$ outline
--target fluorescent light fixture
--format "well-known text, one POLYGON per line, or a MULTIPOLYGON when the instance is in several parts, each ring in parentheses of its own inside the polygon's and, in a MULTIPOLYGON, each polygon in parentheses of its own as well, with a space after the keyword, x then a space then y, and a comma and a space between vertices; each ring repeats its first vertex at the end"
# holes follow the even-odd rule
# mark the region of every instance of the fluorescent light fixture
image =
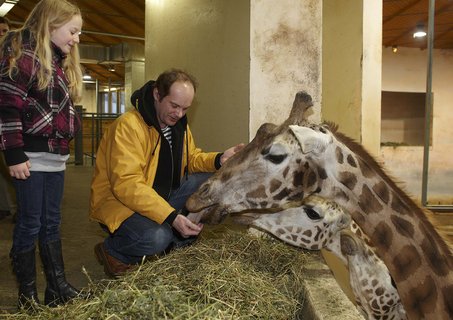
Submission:
POLYGON ((0 16, 5 16, 14 6, 20 0, 6 0, 1 4, 0 9, 0 16))
POLYGON ((83 75, 83 80, 91 80, 92 78, 90 74, 87 73, 83 75))

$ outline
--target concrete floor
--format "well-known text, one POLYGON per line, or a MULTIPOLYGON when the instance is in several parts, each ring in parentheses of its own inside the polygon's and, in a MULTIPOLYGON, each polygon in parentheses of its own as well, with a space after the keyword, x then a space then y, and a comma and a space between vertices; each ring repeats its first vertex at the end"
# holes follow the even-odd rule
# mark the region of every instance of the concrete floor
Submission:
MULTIPOLYGON (((88 220, 88 209, 91 178, 93 171, 93 167, 68 165, 65 179, 65 189, 62 207, 62 235, 63 253, 66 269, 66 275, 69 282, 79 289, 90 283, 88 278, 81 270, 85 269, 91 280, 95 282, 106 277, 102 266, 98 264, 93 251, 94 245, 103 240, 105 235, 97 223, 88 220)), ((17 295, 17 290, 15 278, 12 272, 11 262, 9 258, 13 228, 12 215, 0 221, 0 271, 0 315, 16 311, 17 295)), ((434 216, 443 230, 449 237, 453 244, 453 214, 452 212, 434 216)), ((38 283, 39 296, 42 301, 46 282, 39 264, 38 265, 38 283)), ((40 262, 39 257, 36 262, 40 262)), ((337 274, 337 280, 340 280, 337 274)))
MULTIPOLYGON (((90 282, 87 277, 82 271, 82 267, 86 270, 90 278, 95 281, 106 278, 102 266, 98 264, 93 251, 94 245, 103 240, 105 234, 97 223, 93 222, 88 219, 89 190, 93 171, 93 167, 68 165, 65 178, 65 188, 62 206, 62 224, 61 228, 63 251, 67 280, 77 288, 82 288, 90 282)), ((6 218, 0 221, 0 271, 0 314, 14 312, 17 304, 17 289, 9 255, 14 224, 10 215, 6 218)), ((37 256, 38 267, 37 272, 37 280, 40 300, 44 300, 45 280, 44 275, 41 269, 39 256, 37 256)))

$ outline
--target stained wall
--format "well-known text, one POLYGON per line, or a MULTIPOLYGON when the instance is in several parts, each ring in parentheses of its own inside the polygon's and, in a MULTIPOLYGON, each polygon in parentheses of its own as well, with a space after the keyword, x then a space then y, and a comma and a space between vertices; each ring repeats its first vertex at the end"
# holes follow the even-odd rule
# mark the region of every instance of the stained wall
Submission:
POLYGON ((270 122, 279 124, 287 118, 296 93, 301 90, 305 90, 312 96, 314 103, 314 112, 310 120, 315 121, 320 121, 321 99, 322 11, 322 2, 317 0, 304 0, 300 1, 286 0, 275 1, 253 0, 251 4, 250 31, 250 135, 252 139, 261 123, 270 122))

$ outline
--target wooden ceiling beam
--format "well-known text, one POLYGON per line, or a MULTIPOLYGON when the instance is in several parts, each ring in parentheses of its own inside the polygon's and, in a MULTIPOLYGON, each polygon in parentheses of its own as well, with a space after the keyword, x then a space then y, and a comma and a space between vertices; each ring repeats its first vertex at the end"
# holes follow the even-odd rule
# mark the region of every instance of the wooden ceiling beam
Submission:
MULTIPOLYGON (((101 30, 105 30, 105 26, 108 25, 112 26, 117 30, 113 33, 122 33, 127 34, 128 32, 126 29, 111 21, 111 19, 107 19, 103 18, 101 14, 99 14, 99 19, 103 25, 103 26, 100 25, 96 22, 94 22, 94 19, 89 19, 91 25, 95 26, 97 29, 101 30)), ((90 3, 90 1, 79 0, 80 4, 94 12, 98 12, 94 6, 90 3)), ((109 5, 110 7, 110 2, 109 5)))
POLYGON ((404 12, 413 7, 422 1, 423 0, 413 0, 413 1, 409 3, 405 6, 399 10, 395 11, 394 13, 390 15, 385 17, 383 20, 383 24, 384 24, 399 16, 404 12))
POLYGON ((144 31, 144 22, 142 23, 138 22, 136 18, 125 11, 124 8, 122 8, 118 7, 118 2, 111 1, 109 4, 110 7, 116 12, 125 16, 126 17, 134 24, 140 29, 143 29, 144 31))

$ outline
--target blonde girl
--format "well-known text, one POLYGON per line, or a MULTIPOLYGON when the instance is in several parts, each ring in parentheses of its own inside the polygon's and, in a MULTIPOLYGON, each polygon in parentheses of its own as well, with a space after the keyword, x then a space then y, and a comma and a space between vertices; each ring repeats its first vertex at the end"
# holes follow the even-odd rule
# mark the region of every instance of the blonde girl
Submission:
POLYGON ((13 235, 13 243, 10 254, 19 286, 19 307, 26 307, 39 302, 36 286, 35 242, 39 242, 39 251, 47 281, 44 299, 45 304, 52 306, 66 302, 79 294, 79 291, 67 282, 65 276, 60 237, 61 203, 63 192, 65 164, 69 156, 69 143, 76 133, 80 125, 73 103, 81 98, 82 78, 78 48, 79 38, 82 27, 82 18, 79 8, 66 0, 42 0, 33 9, 22 28, 8 33, 0 42, 0 148, 3 152, 15 187, 18 207, 17 219, 13 235))

